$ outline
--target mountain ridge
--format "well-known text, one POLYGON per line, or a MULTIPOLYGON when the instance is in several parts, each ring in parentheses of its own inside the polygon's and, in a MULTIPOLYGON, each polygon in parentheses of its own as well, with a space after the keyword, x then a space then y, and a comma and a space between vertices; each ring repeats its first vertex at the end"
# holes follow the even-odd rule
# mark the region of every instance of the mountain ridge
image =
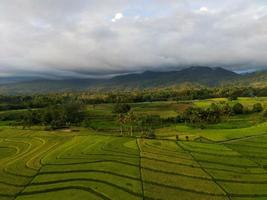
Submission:
POLYGON ((33 80, 15 83, 1 84, 0 87, 0 94, 22 94, 63 92, 82 91, 99 89, 103 90, 122 89, 128 90, 137 89, 155 88, 159 87, 161 88, 187 84, 198 85, 208 87, 216 87, 224 85, 235 84, 239 85, 246 84, 258 81, 258 76, 261 76, 263 81, 267 80, 267 72, 251 73, 242 75, 220 67, 215 67, 213 68, 205 66, 193 66, 179 70, 167 71, 164 72, 160 71, 145 71, 141 73, 136 73, 124 75, 120 75, 107 79, 87 78, 73 78, 58 80, 45 79, 33 80))

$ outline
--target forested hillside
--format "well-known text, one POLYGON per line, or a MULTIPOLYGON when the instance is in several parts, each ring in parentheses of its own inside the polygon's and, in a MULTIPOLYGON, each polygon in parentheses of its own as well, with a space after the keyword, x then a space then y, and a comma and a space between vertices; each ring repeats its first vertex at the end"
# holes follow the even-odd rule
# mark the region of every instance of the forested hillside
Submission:
POLYGON ((26 94, 43 93, 64 92, 87 91, 101 91, 122 90, 127 91, 136 90, 177 87, 184 88, 197 88, 206 87, 210 88, 227 86, 228 87, 237 86, 241 87, 246 86, 259 87, 263 87, 267 86, 267 72, 263 71, 244 74, 239 74, 222 68, 198 67, 192 67, 177 71, 161 72, 151 71, 147 71, 140 73, 116 76, 108 79, 96 79, 72 78, 56 80, 44 79, 22 78, 5 78, 0 81, 0 94, 26 94))

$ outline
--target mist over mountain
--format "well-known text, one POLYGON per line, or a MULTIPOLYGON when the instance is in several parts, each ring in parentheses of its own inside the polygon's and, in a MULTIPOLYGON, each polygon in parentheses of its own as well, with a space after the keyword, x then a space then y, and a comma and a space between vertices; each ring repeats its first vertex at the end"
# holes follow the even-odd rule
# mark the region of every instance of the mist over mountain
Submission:
POLYGON ((19 83, 32 81, 36 80, 40 80, 42 79, 41 77, 37 77, 31 76, 32 77, 26 76, 19 76, 17 77, 0 77, 0 85, 10 84, 15 83, 19 83))
POLYGON ((122 75, 107 79, 79 78, 70 78, 61 80, 41 79, 33 79, 29 80, 25 79, 6 79, 1 81, 0 90, 1 93, 17 94, 41 93, 59 92, 70 91, 103 90, 122 89, 127 90, 153 88, 160 88, 176 86, 184 84, 189 84, 209 87, 213 87, 235 83, 240 85, 244 84, 246 85, 258 82, 258 85, 267 80, 267 72, 257 72, 242 75, 220 67, 213 68, 202 66, 197 67, 191 67, 176 71, 161 72, 153 71, 146 71, 142 73, 122 75))

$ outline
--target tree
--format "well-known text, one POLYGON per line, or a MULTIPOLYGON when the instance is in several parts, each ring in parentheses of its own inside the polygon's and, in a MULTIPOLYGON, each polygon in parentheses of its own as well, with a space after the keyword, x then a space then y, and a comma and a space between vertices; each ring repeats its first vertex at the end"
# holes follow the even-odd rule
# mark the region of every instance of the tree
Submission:
POLYGON ((113 112, 117 114, 117 119, 120 125, 120 131, 122 136, 123 134, 123 129, 124 123, 125 125, 127 121, 127 117, 126 115, 130 110, 131 108, 129 104, 125 104, 117 103, 113 108, 113 112))
POLYGON ((75 102, 71 103, 70 103, 63 105, 63 108, 62 108, 66 119, 65 119, 67 123, 71 124, 75 124, 77 125, 81 123, 85 118, 86 114, 85 112, 85 108, 83 104, 75 102))
POLYGON ((68 124, 67 117, 65 114, 64 110, 62 106, 50 106, 43 110, 42 117, 42 121, 45 126, 50 128, 53 129, 65 128, 69 126, 71 124, 68 124))
POLYGON ((255 112, 259 112, 263 111, 263 109, 262 104, 258 103, 257 103, 253 105, 253 107, 252 111, 255 112))
POLYGON ((123 134, 123 127, 126 122, 126 119, 125 114, 121 114, 123 113, 119 114, 118 113, 117 119, 120 125, 120 130, 122 136, 123 134))
POLYGON ((244 107, 243 106, 241 103, 238 103, 234 104, 234 106, 232 108, 233 113, 238 114, 242 114, 243 112, 244 107))
POLYGON ((228 97, 229 102, 230 101, 237 100, 238 99, 238 95, 234 93, 231 93, 228 97))
POLYGON ((183 117, 185 120, 185 122, 194 123, 198 123, 202 122, 203 114, 203 109, 196 107, 190 107, 186 109, 183 113, 183 117))
POLYGON ((188 142, 189 140, 189 136, 187 136, 185 137, 188 142))
POLYGON ((128 112, 130 113, 127 113, 126 117, 126 121, 130 126, 130 135, 133 136, 133 126, 135 125, 136 121, 136 117, 133 112, 128 112))
POLYGON ((22 119, 22 121, 23 129, 27 127, 29 127, 29 128, 34 125, 40 124, 41 122, 40 112, 33 110, 28 110, 24 115, 22 119))
POLYGON ((177 133, 176 137, 176 141, 180 140, 179 139, 179 135, 177 133))
POLYGON ((129 104, 125 104, 117 103, 113 108, 113 112, 117 114, 123 114, 127 113, 131 110, 131 106, 129 104))
POLYGON ((184 121, 184 122, 196 125, 200 127, 200 128, 204 128, 204 123, 209 123, 213 124, 214 123, 218 123, 221 121, 221 117, 224 116, 229 116, 231 112, 231 107, 227 104, 223 104, 223 106, 222 106, 218 104, 212 103, 208 108, 204 109, 205 108, 194 107, 190 107, 185 110, 182 115, 180 119, 180 121, 184 121))
POLYGON ((223 104, 221 108, 221 114, 227 117, 228 117, 232 114, 232 110, 228 103, 224 104, 223 104))
POLYGON ((150 139, 155 139, 156 137, 156 135, 153 129, 151 129, 147 132, 146 137, 150 139))
POLYGON ((147 133, 151 130, 155 129, 155 128, 159 127, 162 122, 162 120, 159 115, 139 115, 141 116, 136 116, 135 123, 141 131, 142 135, 147 136, 147 133))
POLYGON ((216 123, 220 122, 221 117, 220 119, 221 112, 219 106, 216 104, 212 103, 210 107, 206 110, 207 114, 206 113, 207 118, 203 120, 207 120, 205 121, 211 123, 216 123))
POLYGON ((22 123, 24 127, 29 127, 33 125, 43 125, 50 128, 54 129, 70 127, 72 125, 78 125, 82 122, 84 121, 86 115, 85 113, 85 109, 83 105, 79 103, 67 103, 69 104, 58 105, 54 105, 44 108, 40 110, 30 110, 25 114, 23 118, 22 123))

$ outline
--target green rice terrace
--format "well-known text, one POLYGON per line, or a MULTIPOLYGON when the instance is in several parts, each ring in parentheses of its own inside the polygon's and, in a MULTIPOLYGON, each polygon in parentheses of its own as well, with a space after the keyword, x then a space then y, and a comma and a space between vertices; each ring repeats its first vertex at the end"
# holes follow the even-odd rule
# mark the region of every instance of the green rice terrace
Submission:
POLYGON ((1 120, 0 125, 0 200, 48 200, 64 198, 73 200, 88 199, 114 199, 129 200, 133 199, 202 200, 218 200, 229 199, 236 200, 267 199, 267 122, 264 111, 267 105, 267 98, 239 98, 231 101, 226 99, 220 98, 207 100, 154 102, 140 103, 130 103, 131 117, 121 119, 122 113, 114 112, 114 104, 85 105, 86 118, 83 123, 59 128, 49 128, 40 122, 31 123, 12 118, 11 116, 29 112, 28 109, 0 111, 1 120), (204 117, 200 119, 195 116, 207 116, 211 110, 211 106, 216 104, 220 111, 226 103, 235 113, 221 115, 219 119, 204 117), (243 113, 239 113, 237 108, 233 108, 238 103, 242 104, 243 113), (137 117, 147 115, 151 117, 140 122, 137 117), (262 105, 261 110, 257 110, 255 104, 262 105))

